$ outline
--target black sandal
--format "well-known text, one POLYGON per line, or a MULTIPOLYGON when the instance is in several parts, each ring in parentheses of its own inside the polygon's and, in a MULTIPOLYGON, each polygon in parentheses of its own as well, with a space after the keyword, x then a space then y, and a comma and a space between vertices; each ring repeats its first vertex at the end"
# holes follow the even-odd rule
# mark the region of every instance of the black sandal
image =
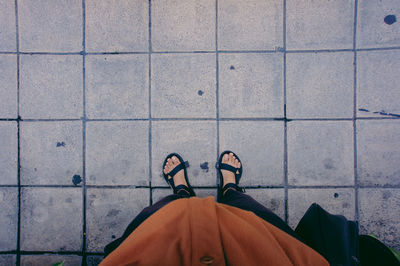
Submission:
POLYGON ((216 164, 216 168, 218 171, 219 175, 218 196, 219 197, 223 196, 225 191, 229 188, 233 188, 238 191, 243 192, 245 192, 245 189, 238 186, 241 176, 242 176, 243 168, 242 164, 239 158, 234 152, 227 150, 222 153, 221 154, 217 163, 216 164), (241 164, 240 168, 236 168, 228 164, 222 163, 222 159, 225 154, 228 154, 232 152, 235 157, 240 163, 241 164), (229 183, 222 187, 223 185, 223 176, 221 170, 226 170, 234 173, 235 175, 235 183, 229 183))
POLYGON ((178 191, 183 189, 188 192, 191 196, 195 196, 195 193, 192 188, 188 180, 186 168, 190 167, 188 161, 184 161, 180 155, 176 153, 170 153, 166 158, 163 164, 163 169, 162 171, 164 178, 168 184, 172 187, 174 194, 177 194, 178 191), (168 159, 174 157, 172 156, 176 156, 180 162, 180 164, 173 169, 167 174, 164 173, 164 169, 168 159), (188 186, 182 184, 175 187, 174 181, 173 178, 177 172, 178 173, 178 172, 183 169, 184 170, 184 174, 186 182, 188 186), (168 176, 172 176, 169 180, 168 176))

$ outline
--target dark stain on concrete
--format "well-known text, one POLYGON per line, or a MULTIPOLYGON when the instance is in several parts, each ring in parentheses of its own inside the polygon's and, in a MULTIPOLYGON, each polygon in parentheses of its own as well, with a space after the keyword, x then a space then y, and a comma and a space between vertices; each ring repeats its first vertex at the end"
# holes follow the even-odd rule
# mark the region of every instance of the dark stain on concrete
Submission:
POLYGON ((61 141, 63 142, 57 142, 56 147, 65 147, 66 143, 65 145, 65 142, 61 141))
POLYGON ((72 201, 72 199, 70 198, 68 198, 64 201, 67 203, 71 203, 72 201))
POLYGON ((280 203, 278 200, 274 199, 272 199, 271 202, 271 209, 274 210, 278 210, 280 203))
POLYGON ((373 112, 371 113, 376 114, 388 116, 400 117, 400 114, 398 114, 387 112, 384 110, 378 111, 374 111, 374 112, 367 110, 369 109, 360 108, 357 110, 364 112, 373 112))
POLYGON ((107 213, 106 217, 113 217, 117 215, 121 212, 120 210, 112 209, 107 213))
POLYGON ((388 15, 384 18, 384 22, 389 25, 391 25, 397 21, 396 16, 394 15, 388 15))
POLYGON ((334 198, 338 198, 339 196, 339 194, 338 193, 334 193, 334 198))
POLYGON ((325 169, 326 169, 330 170, 335 169, 334 162, 332 159, 326 159, 323 161, 324 165, 325 169))
POLYGON ((385 200, 389 199, 392 195, 393 194, 389 191, 384 191, 383 194, 383 199, 385 200))
POLYGON ((198 95, 201 96, 202 96, 204 92, 202 90, 198 90, 198 95))
POLYGON ((82 179, 80 175, 74 175, 72 179, 73 184, 76 185, 80 184, 82 181, 82 179))
POLYGON ((209 170, 208 162, 203 162, 205 163, 200 164, 200 168, 204 170, 206 172, 210 171, 209 170))
POLYGON ((235 70, 235 68, 232 64, 230 67, 230 70, 235 70))

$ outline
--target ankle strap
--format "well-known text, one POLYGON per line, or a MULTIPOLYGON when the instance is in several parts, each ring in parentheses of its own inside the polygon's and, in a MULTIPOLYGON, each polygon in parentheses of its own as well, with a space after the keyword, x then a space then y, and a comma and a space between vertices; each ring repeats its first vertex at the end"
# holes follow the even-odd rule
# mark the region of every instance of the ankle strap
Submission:
POLYGON ((245 189, 240 187, 237 185, 233 183, 229 183, 225 185, 222 189, 222 191, 223 195, 228 188, 233 188, 237 191, 241 192, 245 192, 245 189))

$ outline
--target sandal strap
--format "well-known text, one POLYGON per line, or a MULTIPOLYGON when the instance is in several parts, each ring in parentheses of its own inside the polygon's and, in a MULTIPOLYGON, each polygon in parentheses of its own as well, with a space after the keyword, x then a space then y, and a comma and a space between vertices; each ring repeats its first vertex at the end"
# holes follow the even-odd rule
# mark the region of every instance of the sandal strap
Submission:
POLYGON ((166 175, 171 176, 171 179, 168 180, 174 179, 173 178, 178 172, 186 167, 186 161, 185 163, 181 163, 177 166, 170 172, 166 175))
POLYGON ((173 192, 177 193, 178 191, 183 189, 184 190, 189 194, 187 195, 191 195, 191 194, 188 187, 185 185, 181 184, 175 187, 175 191, 173 192))
POLYGON ((219 165, 219 169, 226 170, 232 172, 236 175, 236 173, 238 170, 238 168, 236 168, 228 164, 222 163, 220 164, 219 165))
POLYGON ((225 185, 222 190, 223 194, 228 188, 233 188, 237 191, 244 192, 244 189, 240 187, 236 184, 232 183, 229 183, 225 185))

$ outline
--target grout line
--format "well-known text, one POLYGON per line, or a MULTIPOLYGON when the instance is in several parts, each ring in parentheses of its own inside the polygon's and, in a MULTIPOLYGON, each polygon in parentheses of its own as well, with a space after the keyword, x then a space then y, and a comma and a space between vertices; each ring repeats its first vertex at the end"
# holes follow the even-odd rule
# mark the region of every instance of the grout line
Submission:
POLYGON ((149 117, 148 115, 149 123, 148 139, 149 159, 149 205, 153 205, 152 188, 152 129, 151 96, 151 80, 152 74, 151 70, 152 64, 151 65, 152 56, 151 58, 152 50, 152 42, 151 27, 152 23, 151 18, 151 0, 149 0, 148 3, 149 7, 148 8, 148 20, 149 18, 148 27, 148 47, 149 51, 148 58, 148 97, 149 97, 148 101, 149 117))
MULTIPOLYGON (((284 53, 283 49, 277 49, 273 50, 226 50, 204 51, 151 51, 151 53, 158 54, 212 54, 217 52, 220 53, 238 53, 236 54, 245 53, 284 53)), ((369 51, 392 50, 399 50, 400 46, 394 46, 390 47, 382 47, 360 48, 334 49, 320 49, 302 50, 300 49, 286 50, 286 53, 327 53, 342 52, 365 51, 369 51)), ((19 52, 20 54, 27 55, 81 55, 83 52, 19 52)), ((147 54, 150 52, 144 51, 140 52, 136 51, 128 51, 124 52, 86 52, 86 55, 113 55, 136 54, 147 54)), ((17 52, 13 51, 0 51, 0 54, 17 54, 17 52)))
MULTIPOLYGON (((216 161, 218 161, 219 156, 220 152, 220 127, 219 106, 219 61, 218 40, 218 0, 215 0, 215 43, 216 63, 216 123, 217 143, 217 147, 216 151, 217 151, 216 157, 216 161)), ((219 182, 218 174, 216 171, 216 177, 215 181, 217 186, 218 186, 219 182)))
POLYGON ((20 55, 19 34, 18 11, 18 0, 15 0, 15 12, 16 34, 16 48, 17 62, 16 60, 17 68, 17 118, 18 116, 17 123, 17 169, 18 199, 17 232, 16 255, 16 265, 20 266, 21 262, 21 253, 20 255, 21 247, 21 206, 22 202, 21 198, 22 196, 21 181, 21 154, 20 149, 21 145, 20 134, 21 136, 20 129, 20 99, 20 55))
POLYGON ((82 186, 82 196, 83 200, 82 217, 83 226, 82 231, 82 265, 85 266, 86 264, 86 235, 87 231, 86 220, 86 163, 86 5, 85 0, 82 0, 82 54, 81 52, 82 58, 82 103, 83 107, 82 126, 82 181, 83 179, 82 186))
POLYGON ((353 38, 353 44, 354 54, 353 61, 354 59, 353 68, 354 73, 353 78, 353 106, 353 132, 354 166, 354 181, 355 199, 354 197, 355 203, 355 217, 354 217, 357 222, 359 221, 359 216, 358 193, 358 175, 357 166, 358 168, 357 161, 357 122, 356 124, 357 116, 357 49, 356 51, 357 43, 357 22, 358 4, 358 0, 355 0, 354 5, 354 15, 353 38))
MULTIPOLYGON (((385 50, 383 51, 388 50, 396 50, 400 49, 400 47, 378 47, 376 48, 365 48, 353 49, 356 51, 376 51, 385 50)), ((358 5, 358 1, 356 0, 356 4, 358 5)))
POLYGON ((286 50, 286 53, 327 53, 344 52, 353 52, 354 49, 350 49, 351 48, 347 49, 325 49, 307 50, 286 50))
POLYGON ((258 53, 262 54, 269 53, 281 53, 283 52, 282 49, 279 48, 278 50, 278 48, 274 50, 216 50, 216 52, 220 53, 224 53, 228 54, 233 53, 243 54, 252 53, 258 53))
MULTIPOLYGON (((290 189, 307 189, 305 188, 314 189, 322 189, 345 188, 354 188, 354 185, 292 185, 288 184, 287 187, 290 189)), ((86 185, 86 189, 133 189, 150 188, 150 186, 123 185, 86 185)), ((83 186, 65 185, 21 185, 20 188, 78 188, 83 186)), ((400 185, 358 185, 357 187, 360 189, 374 188, 381 189, 400 189, 400 185)), ((248 186, 244 185, 243 187, 251 189, 279 188, 285 188, 285 185, 266 185, 248 186)), ((193 186, 193 188, 204 189, 211 189, 218 188, 215 186, 193 186)), ((18 185, 0 185, 0 188, 18 188, 18 185)), ((166 186, 152 186, 151 189, 170 189, 170 187, 166 186)))
POLYGON ((283 97, 284 119, 284 133, 283 131, 284 136, 283 157, 284 183, 284 218, 287 224, 289 220, 288 199, 288 159, 287 136, 287 91, 286 77, 287 67, 287 46, 286 41, 287 43, 286 36, 286 0, 283 0, 283 58, 283 97))
MULTIPOLYGON (((332 118, 296 118, 274 117, 260 117, 226 118, 218 118, 219 121, 285 121, 289 122, 294 121, 344 121, 363 120, 383 120, 387 119, 392 120, 400 119, 400 117, 394 116, 384 116, 380 117, 372 117, 332 118)), ((108 119, 85 119, 86 122, 102 122, 125 121, 183 121, 216 121, 216 118, 180 118, 176 117, 176 118, 137 118, 108 119)), ((82 121, 84 118, 74 119, 33 119, 11 118, 0 118, 0 121, 12 121, 35 122, 59 122, 78 121, 82 121)))

